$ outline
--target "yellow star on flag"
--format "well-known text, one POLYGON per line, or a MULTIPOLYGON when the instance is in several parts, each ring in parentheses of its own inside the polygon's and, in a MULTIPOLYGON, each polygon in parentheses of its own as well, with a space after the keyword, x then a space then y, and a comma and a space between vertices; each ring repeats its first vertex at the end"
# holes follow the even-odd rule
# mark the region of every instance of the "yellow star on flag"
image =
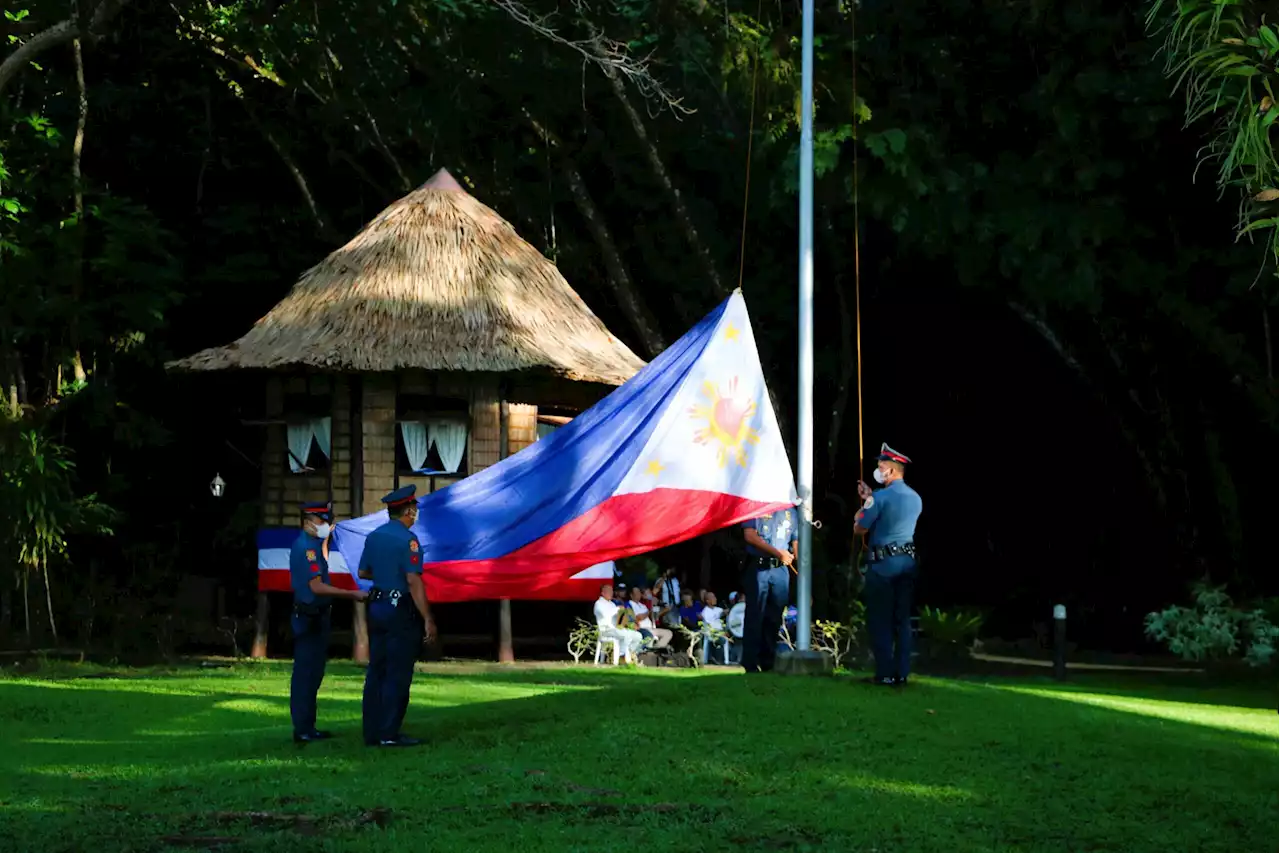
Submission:
POLYGON ((725 336, 728 340, 737 341, 741 331, 735 327, 731 321, 727 326, 725 332, 725 336))
POLYGON ((647 466, 647 471, 650 475, 657 476, 664 470, 664 467, 658 460, 654 459, 649 462, 647 466))

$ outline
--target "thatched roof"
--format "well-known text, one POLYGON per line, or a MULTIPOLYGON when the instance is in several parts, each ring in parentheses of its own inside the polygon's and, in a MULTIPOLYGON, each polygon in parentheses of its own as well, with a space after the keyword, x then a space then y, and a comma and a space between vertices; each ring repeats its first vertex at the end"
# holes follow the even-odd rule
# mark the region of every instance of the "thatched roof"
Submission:
POLYGON ((417 368, 435 371, 502 372, 532 370, 584 381, 621 385, 645 363, 610 333, 550 262, 492 210, 465 192, 443 169, 432 180, 382 211, 354 238, 304 274, 287 296, 235 343, 205 350, 170 364, 170 369, 197 370, 310 368, 337 371, 372 372, 417 368))

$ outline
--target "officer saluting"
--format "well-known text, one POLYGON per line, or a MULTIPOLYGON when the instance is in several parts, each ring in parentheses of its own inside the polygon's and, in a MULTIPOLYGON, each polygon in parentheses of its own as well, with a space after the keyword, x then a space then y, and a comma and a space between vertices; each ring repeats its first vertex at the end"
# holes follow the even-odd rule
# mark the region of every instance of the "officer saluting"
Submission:
POLYGON ((421 741, 401 734, 400 729, 408 706, 414 667, 421 641, 434 639, 434 631, 422 576, 422 560, 419 542, 410 529, 417 519, 416 487, 409 484, 382 497, 390 520, 367 536, 358 571, 359 577, 374 581, 369 596, 370 657, 363 694, 363 722, 365 743, 370 746, 399 747, 420 745, 421 741))
POLYGON ((747 673, 767 672, 773 669, 780 630, 789 595, 789 569, 797 556, 798 536, 797 514, 793 508, 788 508, 743 523, 747 555, 745 576, 743 580, 746 602, 741 662, 747 673))
POLYGON ((882 443, 874 479, 885 487, 874 492, 861 480, 857 488, 865 503, 855 518, 854 535, 869 534, 865 588, 868 618, 875 661, 875 675, 869 682, 882 686, 905 686, 909 676, 911 648, 910 616, 916 573, 915 527, 922 510, 922 498, 904 481, 905 467, 911 459, 882 443))
POLYGON ((365 592, 343 590, 330 585, 328 565, 323 546, 332 529, 332 509, 326 501, 302 504, 302 530, 290 549, 290 577, 294 600, 291 623, 294 639, 294 661, 291 679, 290 708, 295 742, 304 743, 330 738, 331 733, 315 729, 317 694, 325 672, 331 625, 331 598, 364 600, 365 592))

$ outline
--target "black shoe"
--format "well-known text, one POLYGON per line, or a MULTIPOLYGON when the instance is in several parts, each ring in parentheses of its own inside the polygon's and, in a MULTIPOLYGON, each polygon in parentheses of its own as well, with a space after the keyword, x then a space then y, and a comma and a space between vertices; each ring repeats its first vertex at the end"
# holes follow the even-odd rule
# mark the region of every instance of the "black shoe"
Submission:
POLYGON ((311 733, 295 733, 293 737, 294 742, 299 743, 308 743, 325 740, 331 738, 332 734, 326 731, 313 730, 311 733))
POLYGON ((423 741, 419 739, 401 735, 393 739, 383 739, 378 742, 378 746, 387 748, 398 747, 412 747, 421 745, 423 741))
POLYGON ((875 677, 866 677, 860 680, 864 683, 880 687, 893 687, 897 686, 897 680, 892 677, 885 677, 881 678, 875 677))
POLYGON ((895 678, 894 680, 895 686, 902 687, 906 687, 908 684, 908 678, 904 677, 900 678, 895 678))

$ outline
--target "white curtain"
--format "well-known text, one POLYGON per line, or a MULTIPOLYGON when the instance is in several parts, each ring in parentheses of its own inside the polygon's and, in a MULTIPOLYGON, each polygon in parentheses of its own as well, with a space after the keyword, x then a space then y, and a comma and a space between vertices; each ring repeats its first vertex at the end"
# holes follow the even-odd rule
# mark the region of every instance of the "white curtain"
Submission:
POLYGON ((322 417, 312 421, 313 433, 319 449, 326 458, 331 458, 331 435, 332 421, 331 417, 322 417))
POLYGON ((429 447, 429 441, 426 425, 420 422, 400 422, 401 435, 406 455, 410 468, 415 471, 421 471, 425 468, 429 447))
POLYGON ((288 459, 292 473, 298 473, 302 472, 309 455, 311 443, 314 432, 312 421, 297 423, 288 423, 287 428, 287 443, 290 454, 288 459))
POLYGON ((463 461, 467 438, 467 427, 465 422, 453 420, 432 420, 427 424, 431 440, 434 444, 446 473, 457 473, 463 461))

